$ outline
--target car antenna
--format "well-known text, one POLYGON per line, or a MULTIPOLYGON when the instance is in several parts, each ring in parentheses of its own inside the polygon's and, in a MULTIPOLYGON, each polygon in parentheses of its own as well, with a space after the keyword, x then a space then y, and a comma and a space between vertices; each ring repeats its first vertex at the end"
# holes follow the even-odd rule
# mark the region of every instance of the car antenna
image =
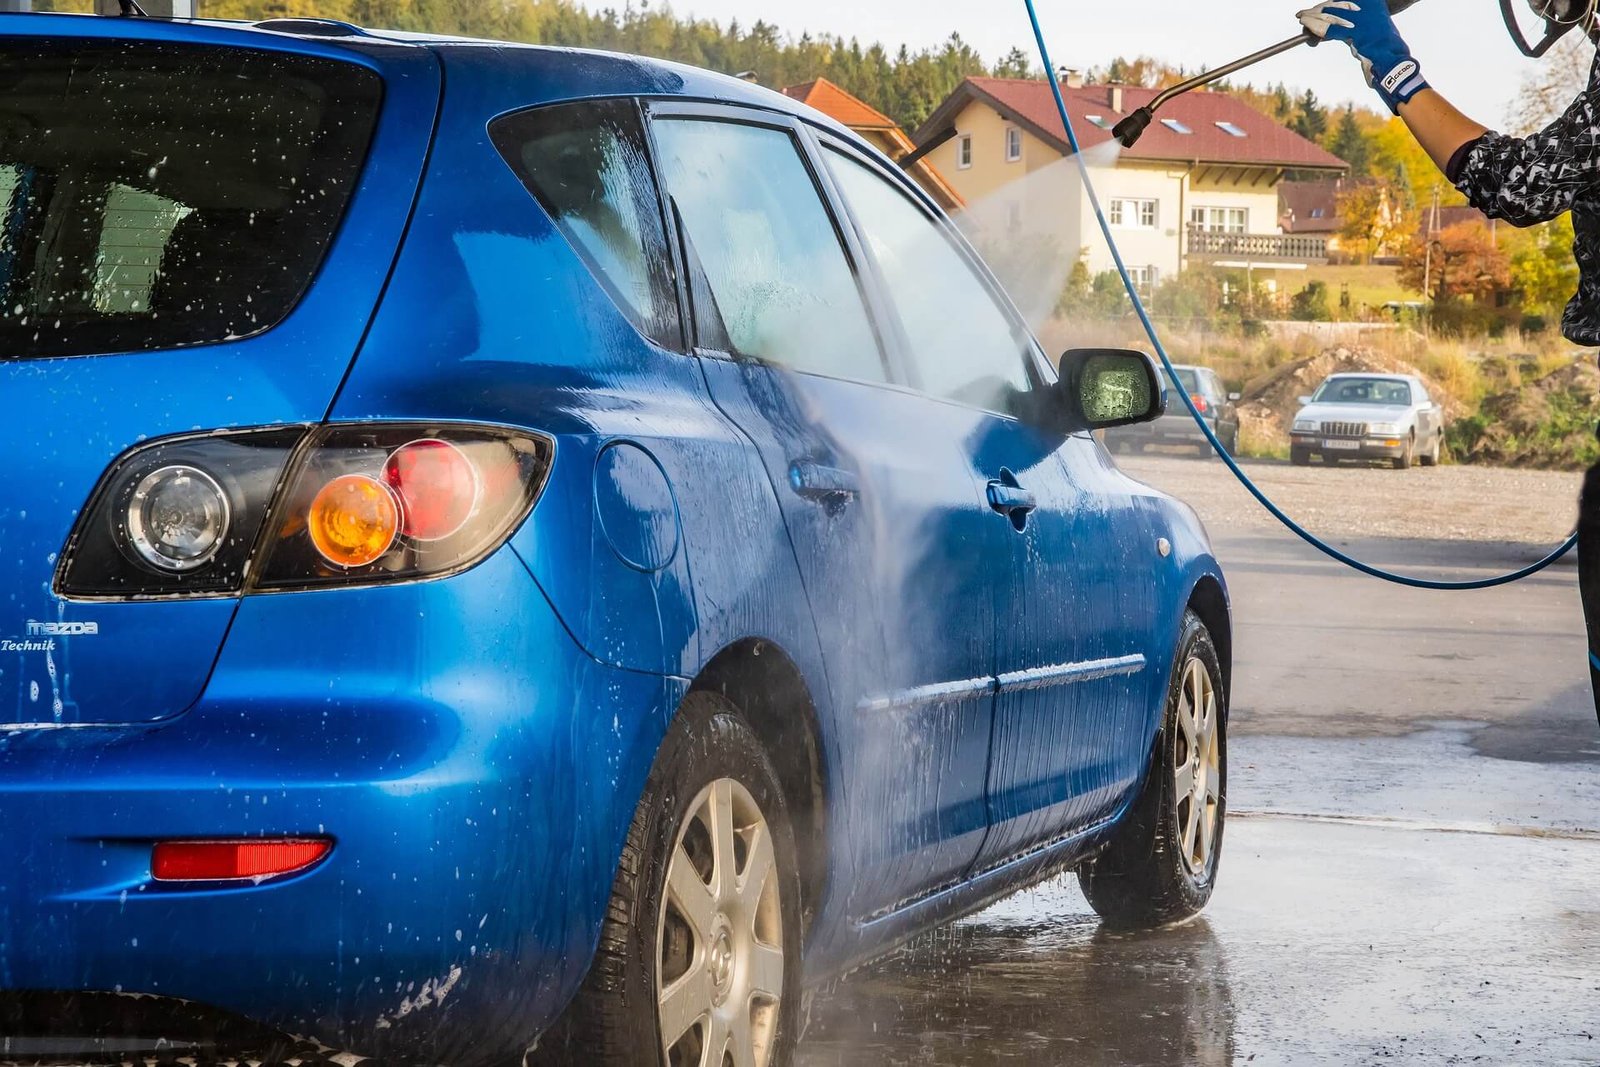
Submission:
POLYGON ((120 14, 121 17, 148 17, 147 13, 145 12, 136 0, 119 0, 120 14))

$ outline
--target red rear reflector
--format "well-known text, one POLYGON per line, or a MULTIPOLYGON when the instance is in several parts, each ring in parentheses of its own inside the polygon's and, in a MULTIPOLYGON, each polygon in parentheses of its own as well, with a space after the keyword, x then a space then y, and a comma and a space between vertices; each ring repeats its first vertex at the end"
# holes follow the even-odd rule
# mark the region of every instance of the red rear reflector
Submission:
POLYGON ((249 839, 226 841, 180 841, 160 842, 155 845, 152 860, 152 872, 155 879, 163 881, 211 881, 261 878, 291 873, 305 869, 320 861, 331 849, 331 842, 324 839, 300 839, 278 840, 249 839))
POLYGON ((1208 403, 1203 395, 1191 395, 1191 399, 1194 403, 1196 410, 1204 414, 1208 409, 1208 403))
POLYGON ((478 501, 479 483, 477 470, 461 449, 443 440, 429 438, 411 442, 396 450, 385 463, 384 477, 401 499, 403 506, 403 533, 419 541, 442 540, 460 531, 471 516, 478 501))

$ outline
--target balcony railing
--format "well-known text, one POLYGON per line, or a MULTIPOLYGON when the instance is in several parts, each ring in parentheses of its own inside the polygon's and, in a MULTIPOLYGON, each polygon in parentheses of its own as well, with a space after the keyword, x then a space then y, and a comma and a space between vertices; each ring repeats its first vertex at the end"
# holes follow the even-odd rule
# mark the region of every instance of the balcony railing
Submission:
POLYGON ((1195 258, 1208 259, 1236 259, 1262 263, 1278 262, 1325 263, 1328 259, 1328 237, 1316 235, 1255 234, 1219 232, 1190 227, 1188 231, 1188 255, 1195 258))

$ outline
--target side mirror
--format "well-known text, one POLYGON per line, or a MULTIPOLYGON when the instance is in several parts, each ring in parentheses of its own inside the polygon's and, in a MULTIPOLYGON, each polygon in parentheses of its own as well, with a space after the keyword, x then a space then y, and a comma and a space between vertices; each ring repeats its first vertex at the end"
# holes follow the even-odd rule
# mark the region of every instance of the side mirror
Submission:
POLYGON ((1309 405, 1312 401, 1312 397, 1309 395, 1302 395, 1297 398, 1297 402, 1302 406, 1309 405))
POLYGON ((1237 402, 1243 398, 1240 392, 1231 392, 1226 395, 1229 402, 1237 402))
POLYGON ((1140 351, 1110 349, 1072 349, 1063 354, 1059 363, 1058 412, 1070 432, 1107 429, 1154 420, 1165 412, 1166 391, 1155 361, 1140 351))

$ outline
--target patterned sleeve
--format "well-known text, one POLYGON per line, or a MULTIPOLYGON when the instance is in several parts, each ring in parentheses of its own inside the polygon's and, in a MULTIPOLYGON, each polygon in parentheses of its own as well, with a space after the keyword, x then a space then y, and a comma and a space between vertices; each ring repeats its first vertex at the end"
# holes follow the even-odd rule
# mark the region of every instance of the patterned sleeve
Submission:
POLYGON ((1576 194, 1600 181, 1600 94, 1592 77, 1589 85, 1573 104, 1545 129, 1521 139, 1491 132, 1466 147, 1458 172, 1448 176, 1470 203, 1492 218, 1504 219, 1520 227, 1552 220, 1570 208, 1576 194))

